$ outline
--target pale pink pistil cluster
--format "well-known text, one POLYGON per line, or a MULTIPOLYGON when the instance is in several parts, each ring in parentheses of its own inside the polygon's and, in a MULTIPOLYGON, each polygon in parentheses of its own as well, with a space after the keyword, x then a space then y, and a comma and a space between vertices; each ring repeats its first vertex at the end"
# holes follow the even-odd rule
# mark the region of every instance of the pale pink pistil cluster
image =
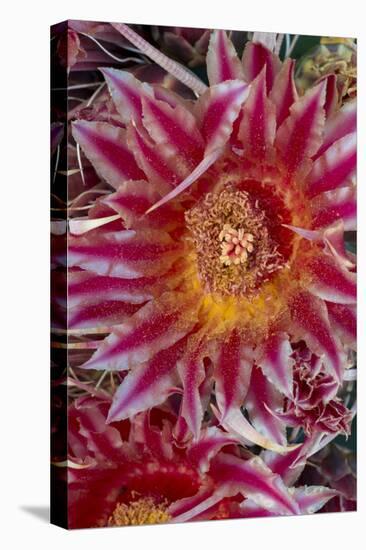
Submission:
POLYGON ((255 237, 250 233, 246 233, 243 228, 236 229, 232 228, 230 224, 225 224, 219 235, 219 239, 221 243, 221 253, 220 260, 224 265, 229 266, 232 264, 236 265, 243 264, 247 261, 249 253, 253 252, 254 248, 253 242, 255 237))

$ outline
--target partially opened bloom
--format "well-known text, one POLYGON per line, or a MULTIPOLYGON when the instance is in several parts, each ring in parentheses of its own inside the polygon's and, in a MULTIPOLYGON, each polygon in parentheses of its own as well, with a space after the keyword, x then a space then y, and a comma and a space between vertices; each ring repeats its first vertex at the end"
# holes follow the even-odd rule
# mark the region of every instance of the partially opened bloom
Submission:
MULTIPOLYGON (((205 410, 214 411, 221 425, 244 444, 252 443, 281 452, 286 450, 286 417, 271 413, 284 411, 284 401, 296 403, 296 416, 301 426, 307 426, 308 417, 299 415, 299 398, 293 391, 301 375, 294 355, 295 343, 302 341, 311 354, 321 359, 323 375, 329 379, 335 396, 344 379, 347 350, 355 344, 355 258, 345 250, 343 232, 355 229, 355 218, 356 108, 353 100, 338 109, 335 75, 329 76, 299 98, 293 80, 293 60, 282 61, 260 42, 247 42, 241 61, 224 30, 212 32, 207 57, 208 86, 174 66, 172 70, 199 96, 189 101, 162 87, 141 82, 130 73, 114 69, 102 69, 120 121, 78 120, 73 123, 73 136, 101 178, 114 190, 97 201, 86 218, 70 222, 69 254, 69 334, 83 339, 78 346, 96 350, 81 368, 119 372, 122 380, 108 413, 108 422, 119 421, 163 403, 171 393, 181 394, 180 417, 197 441, 205 410), (213 407, 207 405, 213 384, 215 396, 213 407), (85 334, 98 336, 85 342, 85 334), (249 422, 240 408, 246 408, 249 422)), ((309 361, 309 380, 317 378, 309 361)), ((342 418, 347 423, 347 410, 342 418)))
POLYGON ((337 395, 338 386, 337 382, 325 369, 321 359, 313 354, 305 347, 296 345, 293 355, 295 362, 293 369, 293 391, 292 396, 286 397, 283 412, 279 413, 279 417, 289 426, 303 429, 306 434, 322 433, 326 434, 349 435, 353 416, 352 411, 348 409, 337 395))
POLYGON ((331 74, 335 75, 338 93, 338 99, 341 103, 355 97, 357 93, 357 47, 354 40, 350 39, 325 37, 321 39, 321 44, 305 54, 299 61, 296 71, 296 82, 299 89, 302 93, 308 88, 324 77, 331 74))
POLYGON ((313 513, 338 494, 337 490, 321 486, 293 486, 295 478, 290 481, 282 479, 283 465, 275 463, 273 472, 269 465, 271 457, 253 455, 237 445, 235 440, 216 426, 204 426, 196 442, 188 441, 184 445, 177 443, 175 429, 177 418, 170 408, 154 409, 149 413, 140 413, 130 420, 121 421, 107 425, 105 419, 107 402, 96 398, 84 397, 76 400, 70 409, 68 478, 70 503, 69 518, 71 528, 180 522, 196 520, 271 515, 287 515, 303 513, 313 513))

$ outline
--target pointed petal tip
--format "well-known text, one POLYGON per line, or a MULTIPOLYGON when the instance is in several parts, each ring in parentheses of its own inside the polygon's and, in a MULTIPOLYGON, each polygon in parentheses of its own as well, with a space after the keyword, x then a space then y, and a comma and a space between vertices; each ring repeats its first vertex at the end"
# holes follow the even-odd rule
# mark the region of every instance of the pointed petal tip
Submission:
POLYGON ((234 422, 232 423, 231 419, 227 420, 227 418, 230 414, 223 416, 215 405, 211 404, 212 411, 222 427, 227 431, 231 433, 238 438, 246 445, 249 443, 257 444, 265 449, 270 450, 282 455, 290 452, 301 446, 302 444, 297 444, 285 446, 280 445, 264 437, 251 426, 239 410, 230 416, 234 417, 238 417, 238 413, 240 414, 242 427, 244 428, 245 433, 243 433, 239 430, 236 429, 237 419, 233 418, 234 422), (235 425, 231 428, 231 424, 235 425))

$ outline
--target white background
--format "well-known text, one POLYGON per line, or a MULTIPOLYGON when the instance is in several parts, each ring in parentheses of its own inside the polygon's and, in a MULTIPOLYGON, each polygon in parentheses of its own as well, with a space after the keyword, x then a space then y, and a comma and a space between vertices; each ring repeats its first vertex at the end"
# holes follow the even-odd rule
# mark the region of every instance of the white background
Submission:
POLYGON ((49 494, 48 460, 49 444, 48 383, 49 353, 48 349, 49 295, 48 270, 48 218, 49 82, 48 53, 49 25, 68 18, 153 24, 161 24, 358 37, 360 46, 359 113, 359 241, 360 249, 359 322, 360 372, 365 366, 365 243, 366 224, 365 219, 365 30, 361 27, 365 19, 360 2, 317 0, 264 0, 244 1, 224 0, 213 5, 213 0, 132 0, 128 1, 88 0, 14 1, 3 3, 1 22, 1 93, 0 128, 2 161, 1 166, 0 199, 1 246, 0 250, 1 282, 1 371, 0 378, 1 428, 0 513, 2 545, 6 550, 16 548, 59 549, 134 548, 214 549, 223 547, 260 549, 265 548, 306 550, 361 548, 365 543, 365 462, 364 383, 360 384, 359 461, 359 509, 358 513, 304 517, 232 521, 182 525, 67 532, 48 524, 47 509, 49 494))

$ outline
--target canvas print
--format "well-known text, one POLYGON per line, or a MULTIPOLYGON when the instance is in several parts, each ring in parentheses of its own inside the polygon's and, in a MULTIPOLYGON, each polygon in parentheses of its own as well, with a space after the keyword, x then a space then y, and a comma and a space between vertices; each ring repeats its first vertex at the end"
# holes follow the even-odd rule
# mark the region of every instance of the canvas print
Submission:
POLYGON ((67 528, 109 527, 352 511, 356 509, 356 187, 356 39, 347 38, 78 21, 68 21, 51 27, 51 274, 52 292, 51 379, 51 448, 52 522, 67 528))

